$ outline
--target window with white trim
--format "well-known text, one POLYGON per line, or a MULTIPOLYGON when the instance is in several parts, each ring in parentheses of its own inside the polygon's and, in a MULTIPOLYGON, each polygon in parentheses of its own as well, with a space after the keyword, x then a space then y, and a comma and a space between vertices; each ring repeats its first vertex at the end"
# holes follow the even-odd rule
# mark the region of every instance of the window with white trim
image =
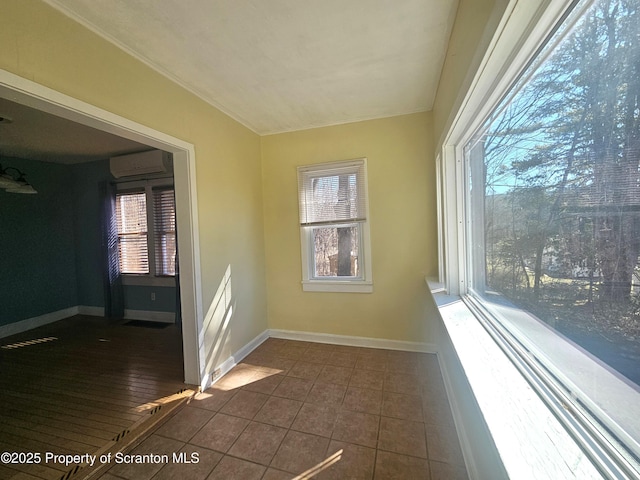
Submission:
POLYGON ((372 292, 372 283, 369 224, 368 217, 366 158, 348 161, 298 167, 298 178, 303 287, 307 291, 372 292))
POLYGON ((141 189, 116 193, 116 220, 118 233, 120 270, 122 274, 142 275, 159 277, 168 276, 175 276, 176 248, 176 232, 174 192, 172 187, 148 187, 141 189))
POLYGON ((510 76, 512 81, 489 106, 480 93, 468 104, 477 110, 464 112, 444 146, 442 167, 443 185, 458 190, 444 195, 445 263, 448 289, 460 293, 492 335, 515 353, 522 372, 539 388, 552 393, 558 416, 606 478, 637 478, 640 474, 640 213, 640 0, 586 0, 564 3, 569 7, 554 25, 534 25, 532 31, 551 31, 544 42, 534 43, 535 51, 515 52, 510 58, 518 59, 524 67, 510 76))

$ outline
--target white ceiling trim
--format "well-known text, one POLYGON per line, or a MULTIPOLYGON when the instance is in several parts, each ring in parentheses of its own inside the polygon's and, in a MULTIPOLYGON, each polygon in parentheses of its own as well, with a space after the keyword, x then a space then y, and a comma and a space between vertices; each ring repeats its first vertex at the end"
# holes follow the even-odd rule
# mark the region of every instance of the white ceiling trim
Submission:
POLYGON ((259 136, 269 136, 300 131, 310 130, 318 128, 330 127, 342 125, 348 125, 348 124, 371 120, 379 120, 387 118, 392 118, 398 116, 409 115, 426 112, 430 110, 423 108, 419 108, 419 109, 408 111, 403 110, 396 113, 391 113, 375 117, 367 116, 351 118, 347 120, 306 126, 302 128, 295 128, 278 130, 277 132, 260 133, 259 136))

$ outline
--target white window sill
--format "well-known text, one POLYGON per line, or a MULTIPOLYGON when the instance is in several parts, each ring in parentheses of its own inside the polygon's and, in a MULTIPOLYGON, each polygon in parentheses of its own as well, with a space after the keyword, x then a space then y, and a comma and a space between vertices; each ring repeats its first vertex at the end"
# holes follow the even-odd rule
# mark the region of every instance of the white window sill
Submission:
POLYGON ((333 292, 356 293, 373 293, 373 283, 364 281, 346 281, 324 280, 319 280, 317 281, 303 281, 302 283, 303 291, 316 292, 333 292))
MULTIPOLYGON (((470 387, 509 478, 528 478, 556 480, 561 479, 581 479, 602 478, 599 472, 512 362, 480 323, 474 314, 460 298, 440 293, 434 296, 446 331, 461 365, 465 379, 470 387)), ((461 432, 464 436, 464 425, 460 425, 461 432)), ((472 449, 482 449, 477 445, 472 445, 472 449)), ((469 474, 473 479, 472 467, 469 474)))
POLYGON ((425 277, 425 281, 429 287, 430 290, 432 294, 441 293, 446 292, 445 284, 434 277, 425 277))

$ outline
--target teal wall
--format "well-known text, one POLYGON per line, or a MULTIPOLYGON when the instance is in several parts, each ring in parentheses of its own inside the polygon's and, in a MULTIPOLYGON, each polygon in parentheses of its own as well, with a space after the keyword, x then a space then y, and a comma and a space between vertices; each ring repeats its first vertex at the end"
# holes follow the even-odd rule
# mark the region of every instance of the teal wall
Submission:
MULTIPOLYGON (((14 166, 25 172, 28 180, 38 191, 38 195, 16 195, 0 191, 0 326, 78 305, 104 307, 102 270, 101 233, 101 206, 99 186, 104 180, 112 181, 108 160, 71 165, 65 165, 21 159, 0 158, 3 167, 14 166)), ((176 312, 175 287, 125 286, 125 308, 133 310, 176 312), (155 300, 151 300, 151 293, 155 293, 155 300)))
POLYGON ((125 298, 125 309, 148 311, 171 312, 175 312, 176 302, 176 295, 174 287, 142 286, 125 286, 124 292, 125 298), (155 293, 155 300, 151 299, 153 293, 155 293))
POLYGON ((71 167, 63 165, 5 157, 0 159, 3 168, 14 167, 26 173, 26 178, 39 192, 35 195, 12 194, 0 189, 0 326, 77 305, 78 297, 74 237, 74 186, 71 182, 71 167))

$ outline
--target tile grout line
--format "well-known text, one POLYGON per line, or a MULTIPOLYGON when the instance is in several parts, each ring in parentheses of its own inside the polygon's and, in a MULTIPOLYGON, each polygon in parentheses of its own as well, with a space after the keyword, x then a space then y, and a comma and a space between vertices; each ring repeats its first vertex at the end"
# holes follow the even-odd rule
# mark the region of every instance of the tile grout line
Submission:
MULTIPOLYGON (((223 456, 220 461, 225 455, 265 467, 264 477, 269 468, 279 470, 271 465, 278 452, 282 447, 283 442, 290 432, 305 433, 292 428, 302 411, 304 405, 317 405, 307 401, 314 385, 323 384, 323 382, 317 382, 326 366, 345 368, 338 365, 333 365, 325 360, 323 363, 310 362, 306 362, 320 365, 321 369, 319 373, 312 378, 298 377, 294 375, 290 375, 292 369, 300 362, 305 362, 304 357, 304 353, 310 348, 307 346, 305 351, 296 356, 281 356, 275 348, 272 356, 293 361, 293 365, 289 367, 283 377, 288 378, 294 378, 310 381, 310 386, 303 399, 293 399, 290 397, 282 397, 275 394, 277 386, 268 394, 266 394, 266 400, 251 418, 239 417, 249 421, 238 435, 226 452, 220 452, 223 456), (258 414, 271 398, 282 398, 301 402, 294 417, 286 428, 286 432, 278 444, 274 454, 270 458, 268 465, 263 464, 227 453, 236 445, 242 435, 252 422, 283 428, 279 425, 274 425, 265 421, 255 420, 258 414)), ((364 390, 379 392, 381 397, 380 406, 377 416, 377 427, 376 445, 374 451, 372 478, 375 478, 376 468, 379 450, 378 446, 380 441, 382 417, 387 418, 418 423, 421 423, 424 434, 426 453, 426 459, 412 455, 404 454, 400 454, 426 461, 429 474, 431 471, 431 462, 428 445, 426 416, 424 412, 424 399, 422 394, 412 396, 420 398, 420 408, 422 420, 418 421, 390 416, 385 415, 383 410, 384 404, 385 393, 394 393, 390 390, 387 390, 387 373, 393 374, 401 372, 392 372, 385 370, 383 374, 382 385, 381 390, 364 386, 357 387, 350 384, 356 370, 356 366, 359 359, 357 357, 355 362, 349 369, 349 377, 346 385, 340 385, 344 387, 344 392, 341 397, 340 401, 336 406, 337 412, 329 437, 324 437, 320 435, 308 433, 308 434, 322 438, 326 438, 328 442, 325 452, 325 457, 329 452, 329 447, 332 441, 338 441, 349 444, 350 443, 335 439, 335 428, 339 412, 344 411, 358 413, 368 413, 346 408, 344 404, 349 388, 358 388, 364 390)), ((214 412, 213 419, 236 396, 234 395, 217 408, 214 412)), ((190 445, 190 441, 205 427, 202 425, 190 436, 184 445, 190 445)), ((353 442, 354 446, 370 448, 353 442)), ((410 395, 399 393, 397 395, 410 395)), ((419 370, 416 374, 420 374, 419 370)))

